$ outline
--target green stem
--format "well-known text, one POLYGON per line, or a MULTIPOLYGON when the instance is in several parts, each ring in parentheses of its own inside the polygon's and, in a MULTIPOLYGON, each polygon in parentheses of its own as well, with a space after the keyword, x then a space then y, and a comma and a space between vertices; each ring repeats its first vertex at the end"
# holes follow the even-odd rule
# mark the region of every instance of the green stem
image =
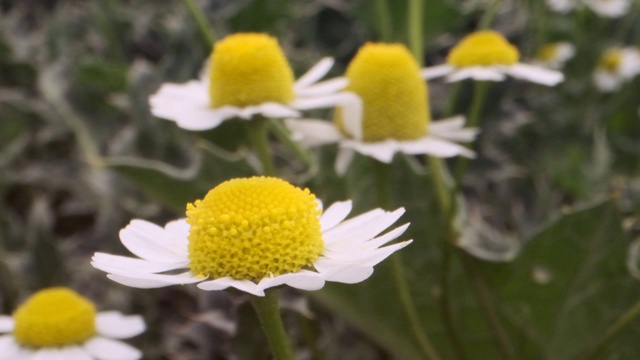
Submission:
POLYGON ((270 289, 265 291, 265 297, 251 296, 251 302, 257 313, 261 325, 269 343, 275 359, 280 360, 293 360, 294 358, 292 349, 281 318, 279 310, 277 289, 270 289))
MULTIPOLYGON (((411 295, 405 274, 403 264, 400 253, 396 253, 391 256, 391 263, 394 280, 393 282, 401 304, 406 319, 410 326, 411 333, 426 359, 437 360, 441 359, 428 337, 428 336, 420 322, 415 303, 411 295)), ((379 202, 383 208, 388 209, 391 203, 390 184, 390 165, 379 162, 374 160, 375 172, 377 179, 379 202)))
POLYGON ((638 301, 630 308, 612 325, 607 329, 603 337, 591 349, 582 359, 587 360, 592 360, 601 358, 599 355, 606 347, 619 333, 625 329, 632 323, 633 323, 640 314, 640 301, 638 301))
POLYGON ((263 166, 263 174, 269 176, 275 176, 275 167, 274 167, 268 141, 268 133, 267 129, 268 123, 268 119, 261 117, 250 120, 247 126, 248 132, 248 137, 263 166))
POLYGON ((489 28, 493 19, 497 13, 501 5, 502 1, 503 0, 495 0, 492 4, 490 8, 485 12, 478 25, 478 30, 484 30, 489 28))
POLYGON ((458 99, 463 82, 459 81, 452 84, 452 85, 444 115, 443 117, 446 118, 451 117, 455 111, 458 99))
MULTIPOLYGON (((489 81, 475 81, 474 86, 473 101, 471 107, 468 118, 469 118, 468 127, 479 127, 481 113, 482 113, 489 85, 489 81)), ((468 159, 463 157, 458 160, 455 175, 455 182, 459 190, 464 173, 468 164, 468 159)), ((469 147, 474 146, 471 143, 469 147)))
POLYGON ((392 33, 392 26, 389 7, 386 0, 376 0, 374 6, 375 4, 375 11, 378 23, 380 34, 380 40, 386 42, 391 41, 392 33))
POLYGON ((291 139, 291 137, 288 131, 284 125, 280 122, 274 119, 274 121, 269 121, 269 129, 278 140, 290 148, 299 159, 302 160, 305 165, 309 167, 313 166, 314 161, 307 150, 300 146, 300 143, 291 139))
POLYGON ((420 66, 422 66, 423 60, 423 23, 422 19, 423 11, 423 0, 409 0, 407 17, 408 21, 408 45, 414 57, 418 62, 420 66))
POLYGON ((213 45, 215 41, 215 33, 213 29, 208 22, 204 14, 200 8, 195 4, 194 0, 182 0, 191 15, 194 19, 197 25, 201 35, 204 41, 209 45, 213 45))
POLYGON ((450 177, 445 167, 444 161, 440 158, 431 156, 427 156, 427 160, 431 171, 435 190, 437 195, 440 207, 444 214, 448 214, 451 209, 451 203, 452 201, 451 196, 450 177))

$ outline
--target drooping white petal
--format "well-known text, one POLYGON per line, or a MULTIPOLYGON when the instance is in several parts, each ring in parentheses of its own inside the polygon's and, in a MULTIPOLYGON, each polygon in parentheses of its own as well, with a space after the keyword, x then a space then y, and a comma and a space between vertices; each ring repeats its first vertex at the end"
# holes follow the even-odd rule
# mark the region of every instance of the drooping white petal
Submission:
POLYGON ((14 326, 14 322, 13 317, 9 316, 0 315, 0 333, 5 333, 10 332, 13 330, 14 326))
POLYGON ((230 277, 224 277, 213 280, 207 281, 202 282, 197 285, 200 289, 208 291, 214 291, 227 289, 229 287, 233 287, 240 290, 251 294, 257 296, 263 296, 265 295, 263 290, 259 288, 257 284, 249 280, 237 280, 230 277))
POLYGON ((11 360, 16 359, 21 351, 21 347, 17 343, 12 335, 4 335, 0 337, 0 360, 11 360))
POLYGON ((56 348, 43 348, 35 350, 34 351, 33 355, 31 355, 30 360, 93 360, 93 358, 87 353, 77 346, 68 346, 70 347, 56 348))
POLYGON ((371 240, 363 242, 335 242, 328 246, 325 255, 329 257, 333 254, 344 252, 348 252, 355 248, 361 251, 372 251, 384 245, 400 236, 405 232, 409 225, 408 223, 407 223, 371 240))
POLYGON ((453 118, 443 120, 435 121, 429 124, 428 129, 429 136, 459 142, 470 142, 476 139, 479 132, 479 128, 464 128, 464 124, 465 118, 462 116, 458 116, 453 118))
POLYGON ((340 242, 361 243, 371 239, 376 236, 387 228, 400 218, 405 212, 404 208, 400 208, 392 212, 389 212, 378 209, 373 210, 343 222, 323 234, 323 239, 327 248, 331 247, 333 242, 340 242))
POLYGON ((624 16, 628 11, 628 9, 631 3, 629 0, 584 0, 587 5, 597 14, 604 17, 615 18, 624 16))
POLYGON ((269 288, 281 285, 286 285, 303 290, 310 291, 320 290, 324 286, 325 280, 319 273, 306 270, 301 270, 300 272, 285 274, 271 278, 265 278, 260 281, 258 285, 258 289, 265 290, 269 288))
POLYGON ((340 283, 353 284, 361 282, 367 279, 372 275, 374 270, 372 266, 368 266, 360 264, 342 264, 341 266, 335 267, 328 271, 322 274, 325 278, 326 281, 338 282, 340 283))
POLYGON ((142 357, 141 351, 121 341, 109 339, 97 336, 89 340, 83 344, 84 351, 86 351, 98 360, 136 360, 142 357))
POLYGON ((137 219, 131 221, 129 225, 120 231, 120 237, 121 241, 126 248, 134 254, 143 259, 158 262, 164 262, 173 263, 183 261, 184 259, 183 255, 174 253, 172 247, 173 243, 171 239, 171 234, 165 232, 162 227, 146 221, 137 219))
POLYGON ((182 274, 172 275, 154 274, 136 273, 132 273, 128 276, 115 274, 108 274, 107 277, 112 280, 121 284, 132 287, 145 289, 152 288, 166 287, 167 286, 189 284, 203 281, 203 279, 195 277, 187 272, 182 274))
POLYGON ((259 113, 269 118, 276 118, 299 117, 300 113, 296 110, 282 104, 277 103, 273 102, 267 102, 254 107, 255 111, 248 117, 251 117, 257 113, 259 113))
POLYGON ((327 74, 333 65, 334 63, 334 59, 329 57, 325 57, 317 63, 309 70, 295 82, 294 87, 295 92, 302 90, 315 83, 327 74))
POLYGON ((576 4, 576 0, 546 0, 547 6, 552 10, 556 12, 562 13, 566 13, 575 8, 576 4))
POLYGON ((345 219, 351 211, 352 207, 352 201, 348 201, 336 202, 331 205, 328 209, 324 211, 320 218, 321 231, 326 231, 332 228, 339 223, 345 219))
POLYGON ((320 96, 332 94, 337 92, 343 89, 348 85, 349 81, 344 77, 341 77, 321 82, 296 92, 297 97, 305 97, 320 96))
POLYGON ((565 76, 561 72, 537 66, 527 64, 517 63, 508 67, 504 67, 504 71, 513 77, 526 80, 548 86, 554 86, 563 81, 565 76))
POLYGON ((186 267, 189 261, 186 257, 184 261, 172 263, 156 262, 145 260, 97 252, 92 258, 91 265, 95 268, 103 271, 109 273, 124 275, 130 274, 131 272, 146 273, 155 273, 169 271, 186 267))
POLYGON ((623 79, 615 74, 610 72, 599 68, 594 71, 593 76, 593 81, 597 89, 603 92, 611 92, 619 89, 623 83, 623 79))
POLYGON ((331 254, 330 258, 341 262, 357 264, 364 266, 374 266, 385 259, 396 251, 401 249, 410 244, 413 240, 408 240, 402 242, 390 245, 371 251, 355 251, 331 254))
POLYGON ((146 330, 146 326, 142 317, 137 315, 126 316, 119 312, 115 311, 109 311, 107 312, 101 312, 96 315, 96 330, 99 335, 109 338, 118 339, 124 339, 133 337, 140 334, 146 330))
POLYGON ((354 150, 352 149, 341 147, 338 151, 334 165, 334 169, 337 175, 342 176, 345 174, 348 168, 352 161, 355 154, 354 150))
POLYGON ((437 132, 446 132, 463 128, 466 118, 461 115, 450 117, 451 118, 442 119, 437 121, 433 121, 429 124, 428 129, 432 132, 436 131, 437 132))
POLYGON ((455 68, 447 64, 441 64, 443 65, 438 65, 422 69, 420 73, 422 78, 428 80, 448 75, 454 71, 455 71, 455 68))
POLYGON ((350 92, 344 92, 339 95, 343 97, 340 103, 342 114, 342 122, 345 133, 346 131, 353 139, 360 141, 363 137, 363 101, 357 94, 350 92))
POLYGON ((311 119, 287 119, 284 124, 292 131, 294 138, 299 141, 305 146, 309 147, 313 147, 337 142, 343 138, 338 129, 331 123, 327 121, 311 119))
POLYGON ((371 143, 366 143, 350 140, 345 140, 341 145, 359 152, 367 156, 372 157, 380 162, 391 163, 392 160, 395 154, 398 150, 397 143, 392 140, 388 140, 371 143))
POLYGON ((446 77, 448 82, 454 82, 464 80, 470 78, 475 80, 484 81, 504 81, 505 77, 504 73, 499 69, 495 67, 479 66, 472 66, 457 69, 446 77))
POLYGON ((398 145, 402 152, 410 154, 429 154, 433 156, 447 158, 445 157, 462 156, 471 158, 475 157, 475 153, 463 146, 443 139, 439 139, 432 136, 427 136, 415 141, 405 142, 399 142, 398 145))

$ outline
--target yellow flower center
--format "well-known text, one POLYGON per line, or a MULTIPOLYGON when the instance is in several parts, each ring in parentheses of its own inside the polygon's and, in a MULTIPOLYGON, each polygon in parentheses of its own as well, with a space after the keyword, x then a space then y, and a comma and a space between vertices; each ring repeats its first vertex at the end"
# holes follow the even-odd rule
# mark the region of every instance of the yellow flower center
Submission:
POLYGON ((212 278, 227 277, 257 281, 263 278, 296 272, 311 265, 320 255, 324 248, 319 220, 320 210, 313 194, 307 189, 302 190, 281 179, 266 177, 254 177, 229 180, 222 183, 210 191, 203 199, 187 205, 187 222, 191 225, 188 246, 191 272, 200 276, 208 276, 212 278))
MULTIPOLYGON (((346 74, 349 84, 346 90, 356 93, 363 100, 362 134, 364 142, 375 142, 387 139, 408 140, 416 139, 426 135, 430 116, 426 82, 420 77, 420 68, 404 45, 393 44, 367 43, 363 46, 349 65, 346 74)), ((344 134, 343 111, 339 109, 335 112, 334 121, 344 134)))
POLYGON ((13 316, 15 323, 13 334, 17 342, 23 346, 36 348, 49 347, 60 347, 82 343, 96 334, 95 325, 96 310, 93 303, 68 288, 57 287, 42 290, 34 294, 14 312, 13 316))
POLYGON ((553 60, 557 57, 559 44, 555 43, 549 43, 544 45, 539 49, 539 50, 536 56, 536 58, 542 61, 549 61, 553 60))
POLYGON ((450 65, 457 67, 504 65, 512 65, 518 62, 520 56, 518 50, 505 39, 503 35, 495 31, 479 31, 466 36, 461 40, 459 44, 452 49, 448 56, 447 61, 450 65))
POLYGON ((622 51, 619 49, 610 49, 603 54, 600 60, 600 66, 606 70, 610 72, 615 72, 619 69, 622 58, 622 51))
POLYGON ((294 99, 293 88, 294 78, 292 70, 278 43, 277 39, 265 34, 253 33, 239 33, 225 37, 215 45, 210 59, 209 80, 209 90, 211 106, 215 108, 227 105, 242 107, 261 104, 267 102, 287 103, 294 99))

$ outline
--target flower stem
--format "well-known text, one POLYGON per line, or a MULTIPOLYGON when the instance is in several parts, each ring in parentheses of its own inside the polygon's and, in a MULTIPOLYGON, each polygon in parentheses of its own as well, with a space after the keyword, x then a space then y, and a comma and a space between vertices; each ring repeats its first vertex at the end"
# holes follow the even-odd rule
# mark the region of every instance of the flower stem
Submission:
POLYGON ((261 117, 249 121, 248 126, 247 125, 249 139, 262 164, 264 175, 271 176, 275 175, 275 168, 273 163, 268 141, 268 133, 267 129, 268 123, 268 119, 261 117))
POLYGON ((204 41, 209 45, 213 45, 215 41, 215 33, 213 29, 209 24, 204 14, 200 8, 196 5, 194 0, 182 0, 191 15, 194 19, 197 25, 201 35, 204 41))
POLYGON ((392 33, 392 26, 389 8, 386 0, 375 0, 375 11, 378 23, 378 27, 380 32, 380 40, 385 42, 391 41, 392 33))
POLYGON ((423 23, 422 19, 423 11, 423 0, 409 0, 407 16, 408 24, 408 46, 417 62, 422 66, 423 60, 423 23))
POLYGON ((604 335, 588 353, 581 358, 585 360, 592 360, 601 358, 599 355, 615 337, 635 320, 640 314, 640 299, 622 315, 618 318, 616 322, 607 329, 604 335))
POLYGON ((278 301, 277 289, 270 289, 265 291, 265 297, 251 296, 251 303, 256 311, 263 330, 267 338, 274 356, 275 360, 294 360, 293 352, 280 315, 278 301))
POLYGON ((493 19, 497 13, 499 9, 502 2, 502 0, 494 0, 490 7, 483 15, 478 25, 478 30, 484 30, 489 28, 493 19))
MULTIPOLYGON (((480 122, 480 117, 483 110, 484 104, 488 90, 489 84, 487 81, 476 81, 474 84, 473 100, 469 114, 469 120, 468 127, 478 127, 480 122)), ((463 157, 458 160, 455 175, 455 183, 458 189, 459 190, 464 173, 468 164, 468 159, 463 157)))
MULTIPOLYGON (((393 283, 396 289, 405 317, 409 324, 411 333, 426 359, 437 360, 441 359, 431 342, 419 319, 417 309, 409 288, 404 270, 403 262, 400 253, 396 253, 391 256, 391 260, 392 271, 394 279, 393 283)), ((379 202, 383 208, 387 209, 391 206, 390 181, 390 165, 382 163, 378 161, 374 161, 375 171, 377 179, 379 202)))

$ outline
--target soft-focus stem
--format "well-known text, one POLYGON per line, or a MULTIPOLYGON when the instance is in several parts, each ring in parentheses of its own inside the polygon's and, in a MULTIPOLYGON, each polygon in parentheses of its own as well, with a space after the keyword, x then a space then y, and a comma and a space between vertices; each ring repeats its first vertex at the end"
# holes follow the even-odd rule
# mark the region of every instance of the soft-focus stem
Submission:
POLYGON ((262 164, 263 170, 263 174, 269 176, 275 176, 275 168, 272 159, 271 152, 269 147, 267 125, 268 127, 268 119, 261 117, 249 121, 247 126, 249 139, 262 164))
POLYGON ((407 17, 408 21, 408 46, 417 62, 422 66, 423 50, 423 23, 422 19, 423 11, 423 0, 409 0, 407 17))
MULTIPOLYGON (((481 114, 482 113, 489 85, 489 81, 476 81, 474 84, 474 88, 472 104, 468 117, 468 126, 472 128, 479 126, 481 114)), ((455 175, 455 182, 459 190, 469 159, 462 157, 458 160, 455 175)))
POLYGON ((582 359, 587 360, 601 359, 600 354, 613 339, 622 331, 637 320, 637 318, 640 314, 640 300, 639 300, 621 316, 614 324, 609 327, 602 338, 591 349, 582 359))
POLYGON ((387 0, 375 0, 375 9, 376 17, 378 22, 380 33, 380 41, 387 42, 391 41, 392 33, 392 26, 389 7, 388 8, 387 0))
POLYGON ((206 41, 208 45, 213 45, 215 41, 215 33, 213 29, 208 22, 204 14, 200 8, 195 4, 195 0, 182 0, 191 15, 194 19, 197 25, 201 35, 204 41, 206 41))
POLYGON ((251 296, 251 302, 257 313, 260 323, 267 338, 275 359, 278 360, 293 360, 294 358, 292 349, 280 315, 278 301, 278 294, 276 289, 270 289, 265 291, 265 297, 251 296))
POLYGON ((288 131, 282 123, 276 120, 269 122, 269 129, 276 138, 281 142, 290 148, 299 159, 303 161, 306 166, 312 166, 314 161, 307 150, 300 146, 300 143, 292 139, 288 131))
MULTIPOLYGON (((441 359, 431 342, 424 328, 420 322, 418 313, 406 279, 401 253, 394 253, 390 258, 394 280, 393 283, 397 293, 406 319, 410 325, 410 331, 426 359, 437 360, 441 359)), ((390 165, 379 162, 374 160, 375 172, 376 173, 379 199, 379 203, 383 208, 388 209, 391 204, 390 184, 391 178, 390 165)))
POLYGON ((478 30, 484 30, 489 28, 493 19, 497 13, 502 3, 502 0, 494 0, 489 9, 485 12, 478 25, 478 30))

